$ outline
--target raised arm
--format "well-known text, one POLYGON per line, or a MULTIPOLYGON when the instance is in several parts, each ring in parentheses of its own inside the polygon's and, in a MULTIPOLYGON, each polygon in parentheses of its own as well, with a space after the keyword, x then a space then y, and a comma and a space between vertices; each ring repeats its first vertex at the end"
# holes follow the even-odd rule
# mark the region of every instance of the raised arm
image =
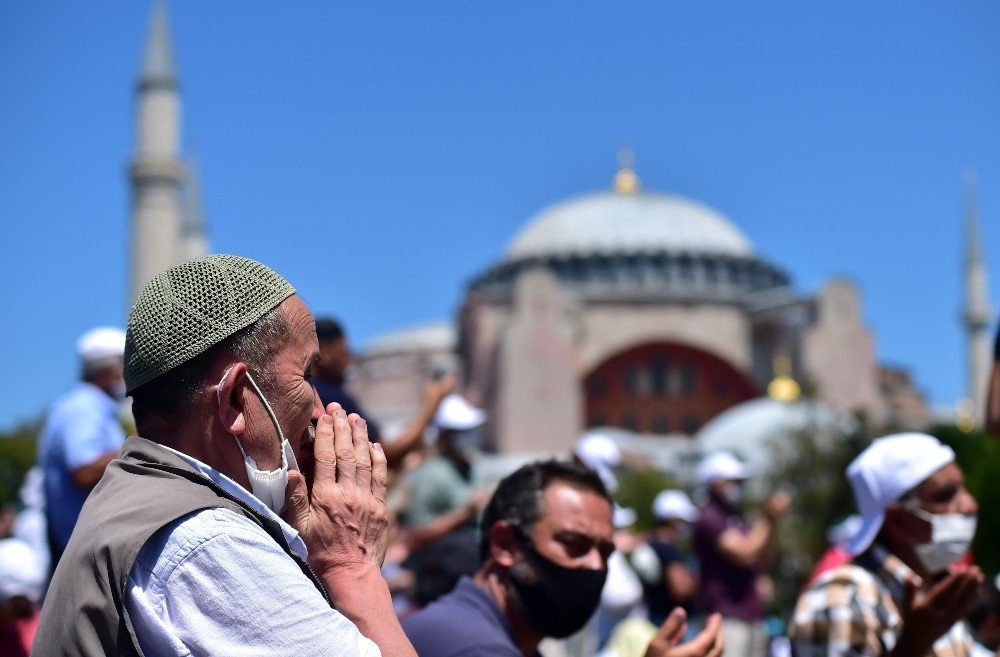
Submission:
POLYGON ((720 534, 718 540, 718 548, 723 555, 735 564, 747 567, 756 565, 763 557, 773 535, 773 530, 777 520, 789 509, 790 501, 787 493, 777 492, 771 496, 765 504, 762 515, 754 524, 749 532, 744 534, 735 529, 727 529, 720 534))
POLYGON ((432 421, 440 403, 454 388, 454 375, 447 375, 441 379, 429 381, 425 386, 423 403, 417 414, 404 429, 401 433, 392 440, 383 442, 383 449, 389 468, 396 468, 407 454, 421 444, 424 431, 432 421))

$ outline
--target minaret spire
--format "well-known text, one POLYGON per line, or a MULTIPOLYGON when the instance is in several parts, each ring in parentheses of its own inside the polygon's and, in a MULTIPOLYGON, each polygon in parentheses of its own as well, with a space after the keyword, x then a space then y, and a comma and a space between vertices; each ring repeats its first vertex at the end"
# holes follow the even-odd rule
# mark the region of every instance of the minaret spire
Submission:
POLYGON ((971 402, 974 417, 982 417, 986 394, 988 372, 992 363, 988 330, 992 312, 989 303, 987 271, 983 256, 980 232, 978 203, 976 186, 977 176, 975 169, 968 167, 963 171, 965 191, 965 224, 964 267, 965 303, 963 319, 967 334, 967 397, 971 402))
POLYGON ((139 85, 163 85, 176 88, 177 82, 174 67, 173 53, 169 31, 169 20, 165 0, 156 0, 152 14, 149 33, 139 78, 139 85))
POLYGON ((136 86, 136 124, 134 154, 128 170, 132 191, 132 217, 130 305, 144 285, 158 273, 180 261, 182 217, 180 188, 184 175, 184 169, 179 159, 180 103, 169 32, 166 0, 157 0, 154 6, 144 55, 136 86))

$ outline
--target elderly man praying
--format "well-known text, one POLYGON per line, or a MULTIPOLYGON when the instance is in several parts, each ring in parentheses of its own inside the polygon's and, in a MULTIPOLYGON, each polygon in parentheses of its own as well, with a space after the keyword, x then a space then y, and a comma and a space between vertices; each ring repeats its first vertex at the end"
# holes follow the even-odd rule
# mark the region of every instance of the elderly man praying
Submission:
POLYGON ((389 591, 378 570, 386 548, 386 461, 380 445, 369 443, 364 420, 335 404, 322 408, 310 379, 318 348, 313 316, 287 280, 259 262, 228 255, 214 255, 185 262, 158 275, 142 290, 128 319, 124 374, 140 438, 130 436, 87 501, 48 591, 33 655, 71 655, 414 655, 394 615, 389 591))

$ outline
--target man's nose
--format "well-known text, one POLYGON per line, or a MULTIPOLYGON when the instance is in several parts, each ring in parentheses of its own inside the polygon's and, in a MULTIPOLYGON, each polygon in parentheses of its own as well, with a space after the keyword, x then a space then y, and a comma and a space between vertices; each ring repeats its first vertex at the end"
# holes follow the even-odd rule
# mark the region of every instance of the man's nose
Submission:
POLYGON ((978 503, 976 500, 967 489, 963 488, 958 496, 958 507, 957 512, 964 514, 973 514, 978 512, 978 503))
POLYGON ((313 398, 311 420, 318 420, 325 412, 315 384, 311 384, 313 398))
POLYGON ((607 568, 607 561, 600 549, 594 547, 578 561, 579 567, 591 570, 602 570, 607 568))

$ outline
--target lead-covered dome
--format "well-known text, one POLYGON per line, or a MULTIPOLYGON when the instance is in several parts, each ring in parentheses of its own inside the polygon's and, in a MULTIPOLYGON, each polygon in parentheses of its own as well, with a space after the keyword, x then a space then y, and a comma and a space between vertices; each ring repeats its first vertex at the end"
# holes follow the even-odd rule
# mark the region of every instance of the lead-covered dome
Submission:
POLYGON ((703 204, 678 196, 647 192, 625 193, 609 191, 585 195, 550 206, 533 217, 512 241, 505 254, 505 260, 511 261, 550 256, 559 257, 651 253, 675 253, 710 254, 742 258, 753 257, 752 243, 736 226, 719 212, 703 204))

